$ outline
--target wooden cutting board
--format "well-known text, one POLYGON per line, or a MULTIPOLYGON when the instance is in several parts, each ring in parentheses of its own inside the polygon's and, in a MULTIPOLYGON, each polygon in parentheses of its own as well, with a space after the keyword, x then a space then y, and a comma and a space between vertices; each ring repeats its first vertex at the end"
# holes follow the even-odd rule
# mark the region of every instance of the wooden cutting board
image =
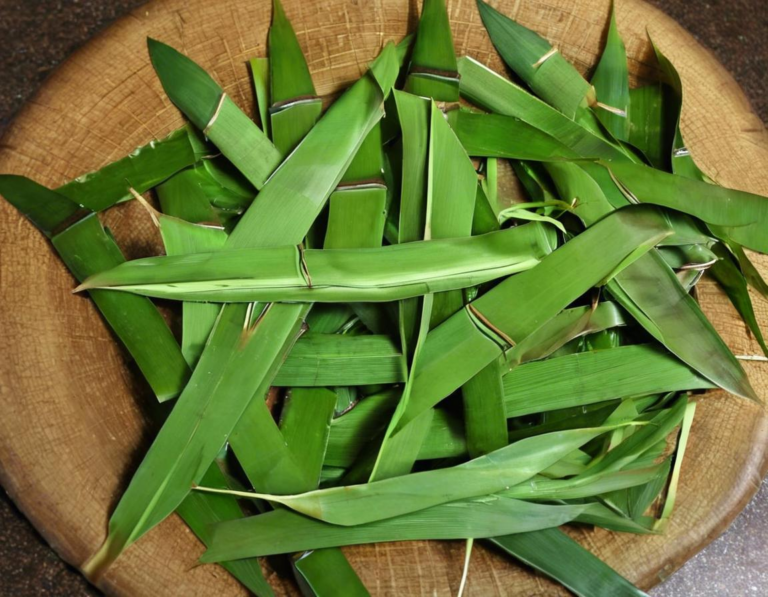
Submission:
MULTIPOLYGON (((108 516, 151 439, 152 396, 87 299, 70 294, 74 282, 44 239, 5 202, 0 202, 0 248, 2 357, 0 367, 0 482, 59 555, 79 567, 104 539, 108 516)), ((181 49, 212 73, 234 100, 250 113, 254 104, 245 60, 264 54, 271 9, 269 0, 154 0, 102 33, 59 68, 8 131, 0 150, 0 172, 24 174, 52 187, 100 167, 182 124, 180 115, 165 97, 148 61, 145 36, 156 37, 181 49)), ((767 470, 768 419, 763 407, 713 391, 701 398, 683 471, 676 513, 665 536, 641 537, 599 531, 574 533, 585 545, 643 589, 657 584, 723 531, 753 495, 767 470)), ((691 36, 659 11, 638 0, 622 0, 617 18, 630 56, 630 70, 638 81, 656 76, 646 29, 678 68, 685 86, 684 135, 699 165, 721 184, 768 195, 768 135, 730 75, 691 36)), ((417 23, 419 6, 412 0, 284 0, 321 95, 332 95, 361 74, 385 40, 399 39, 417 23)), ((202 547, 176 516, 169 519, 127 551, 99 585, 108 595, 240 595, 245 592, 217 566, 194 566, 202 547)), ((412 542, 359 547, 345 550, 371 593, 377 596, 455 595, 461 575, 463 542, 412 542)), ((593 66, 605 32, 610 0, 499 0, 497 7, 547 37, 563 54, 585 72, 593 66)), ((562 589, 480 546, 473 554, 468 590, 469 595, 560 595, 562 589)), ((471 55, 495 69, 502 70, 471 0, 452 0, 449 7, 458 53, 471 55)), ((703 307, 736 354, 759 354, 759 348, 722 294, 709 282, 699 288, 703 307)), ((148 255, 159 248, 147 216, 133 204, 113 208, 105 217, 130 257, 148 255)), ((768 363, 744 364, 759 395, 768 396, 768 363)), ((293 584, 268 570, 279 594, 294 594, 293 584)), ((757 299, 758 320, 768 330, 768 303, 757 299)), ((768 275, 768 260, 760 258, 760 269, 768 275)))

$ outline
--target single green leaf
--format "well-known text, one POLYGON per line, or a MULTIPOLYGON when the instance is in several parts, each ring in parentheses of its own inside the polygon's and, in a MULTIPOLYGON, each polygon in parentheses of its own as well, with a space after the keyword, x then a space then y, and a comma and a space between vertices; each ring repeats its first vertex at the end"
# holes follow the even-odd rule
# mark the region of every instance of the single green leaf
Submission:
POLYGON ((629 141, 630 113, 630 96, 626 48, 617 28, 615 2, 612 2, 610 21, 606 40, 606 44, 591 81, 596 93, 597 103, 594 108, 596 114, 600 121, 611 134, 615 138, 621 141, 629 141))
POLYGON ((512 556, 555 580, 580 597, 641 597, 646 595, 593 554, 556 527, 534 532, 495 537, 489 542, 512 556))
POLYGON ((304 589, 304 594, 316 597, 368 597, 369 593, 341 551, 337 549, 321 549, 304 553, 293 562, 300 588, 304 589))
POLYGON ((269 76, 270 67, 268 58, 254 58, 249 61, 252 75, 260 126, 266 135, 271 136, 270 127, 269 109, 270 105, 269 96, 269 91, 270 87, 269 76))
POLYGON ((324 458, 330 427, 336 404, 336 395, 330 390, 323 388, 292 388, 286 398, 281 415, 280 426, 286 444, 302 467, 308 480, 308 489, 314 489, 319 484, 320 472, 324 458))
POLYGON ((501 358, 493 361, 462 386, 462 392, 467 448, 472 458, 495 451, 507 445, 508 438, 502 377, 505 367, 501 358))
POLYGON ((509 534, 555 527, 568 522, 599 505, 545 505, 498 497, 491 496, 479 499, 450 503, 395 518, 353 527, 342 527, 309 518, 286 509, 277 510, 241 521, 224 522, 214 527, 214 542, 200 560, 204 562, 215 562, 334 546, 422 539, 457 539, 489 537, 503 533, 509 534))
POLYGON ((478 0, 477 5, 484 25, 494 45, 507 65, 530 86, 534 93, 567 116, 572 119, 594 99, 594 90, 572 65, 544 39, 534 32, 502 14, 485 2, 478 0))
POLYGON ((287 155, 297 146, 319 119, 322 113, 322 99, 316 98, 298 100, 271 110, 271 123, 272 139, 278 151, 283 155, 287 155))
POLYGON ((713 384, 667 352, 651 345, 632 345, 547 359, 522 365, 516 368, 504 377, 505 406, 508 417, 584 405, 619 398, 625 396, 653 394, 662 392, 712 388, 713 384))
POLYGON ((680 430, 674 459, 674 463, 667 490, 664 506, 657 522, 654 526, 655 529, 665 530, 669 522, 675 503, 682 465, 696 409, 696 402, 687 402, 684 415, 680 425, 680 430))
POLYGON ((568 342, 576 338, 603 330, 626 325, 624 314, 616 304, 611 302, 602 302, 594 308, 588 307, 579 307, 567 309, 548 321, 516 345, 506 352, 506 359, 510 368, 525 362, 542 359, 550 355, 568 342))
POLYGON ((134 198, 129 191, 130 187, 139 193, 146 192, 185 168, 192 165, 202 157, 197 151, 189 136, 194 134, 189 127, 184 127, 173 132, 164 139, 151 141, 148 145, 135 149, 131 154, 96 171, 84 174, 57 189, 58 193, 65 196, 75 202, 95 211, 101 211, 119 202, 134 198))
POLYGON ((286 16, 280 0, 273 0, 272 24, 269 31, 268 48, 270 74, 269 78, 270 88, 270 98, 273 106, 280 105, 300 99, 316 98, 316 93, 308 67, 294 30, 290 22, 286 16))
POLYGON ((236 492, 228 493, 245 497, 266 499, 286 506, 305 515, 338 525, 355 526, 399 516, 449 502, 495 493, 527 480, 574 450, 609 430, 611 428, 593 428, 558 432, 525 439, 460 465, 448 468, 410 474, 364 484, 324 489, 293 496, 282 496, 236 492), (443 491, 435 493, 434 486, 444 487, 443 491))
POLYGON ((454 126, 457 135, 469 156, 490 157, 539 161, 549 161, 561 159, 571 159, 581 157, 577 153, 550 135, 516 118, 502 115, 474 113, 462 110, 458 112, 454 126))
POLYGON ((449 18, 444 0, 425 0, 423 6, 412 54, 408 77, 405 84, 405 90, 417 96, 430 97, 437 101, 457 101, 459 97, 459 78, 449 18))
POLYGON ((669 100, 668 94, 662 84, 657 83, 630 90, 629 132, 628 143, 640 150, 654 168, 669 171, 671 167, 668 148, 672 146, 674 131, 674 123, 670 123, 669 110, 667 104, 669 100))
POLYGON ((752 301, 745 278, 734 259, 726 247, 721 244, 716 244, 713 249, 719 260, 708 270, 726 293, 733 304, 763 350, 764 355, 768 356, 768 348, 756 318, 752 301))
POLYGON ((708 180, 695 163, 683 139, 680 126, 683 102, 683 94, 682 83, 678 73, 674 66, 664 55, 656 44, 651 40, 652 45, 660 67, 666 78, 670 91, 668 105, 669 113, 667 117, 674 127, 674 136, 671 146, 667 145, 664 150, 669 153, 672 172, 678 175, 698 180, 708 180))
POLYGON ((257 189, 261 189, 268 177, 281 161, 282 156, 260 129, 243 113, 208 74, 194 62, 166 44, 149 38, 148 47, 153 66, 166 92, 172 101, 221 151, 257 189))

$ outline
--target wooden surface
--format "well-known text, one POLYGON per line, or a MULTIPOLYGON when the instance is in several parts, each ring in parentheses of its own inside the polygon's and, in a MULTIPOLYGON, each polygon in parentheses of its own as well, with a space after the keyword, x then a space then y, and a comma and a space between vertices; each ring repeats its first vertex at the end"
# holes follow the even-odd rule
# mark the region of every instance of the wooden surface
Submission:
MULTIPOLYGON (((69 294, 74 282, 41 235, 4 202, 0 206, 0 274, 3 288, 0 315, 4 345, 0 368, 0 482, 55 549, 69 562, 80 566, 104 539, 107 517, 151 438, 152 398, 87 299, 69 294)), ((156 0, 106 31, 62 66, 13 124, 0 148, 0 171, 24 174, 52 187, 98 167, 177 127, 182 120, 163 94, 147 60, 144 39, 149 34, 182 49, 209 70, 244 109, 253 109, 246 59, 264 54, 270 7, 266 0, 156 0)), ((586 545, 622 573, 645 588, 657 583, 723 530, 753 494, 767 468, 768 421, 762 408, 714 391, 701 399, 683 472, 677 512, 665 537, 640 537, 596 531, 577 534, 586 545)), ((650 79, 654 74, 645 28, 679 68, 685 85, 684 135, 699 164, 722 184, 768 195, 768 135, 731 78, 712 57, 663 14, 636 0, 624 0, 619 7, 619 25, 627 43, 632 73, 650 79)), ((329 95, 357 77, 385 40, 400 39, 418 18, 418 5, 406 1, 283 0, 306 53, 319 93, 329 95)), ((100 588, 118 595, 240 595, 240 587, 216 566, 194 566, 201 547, 178 519, 172 517, 132 547, 107 575, 100 588)), ((360 547, 346 550, 373 595, 455 595, 461 574, 462 542, 419 542, 360 547)), ((609 1, 503 0, 495 4, 548 38, 584 71, 593 64, 604 33, 609 1)), ((487 550, 475 548, 468 588, 468 595, 557 595, 559 589, 487 550)), ((448 2, 457 48, 500 70, 472 0, 448 2)), ((737 354, 759 354, 759 349, 719 290, 705 281, 699 294, 706 311, 737 354)), ((147 216, 131 204, 112 209, 105 219, 123 243, 129 257, 143 256, 158 250, 147 216)), ((749 375, 762 398, 768 395, 768 364, 747 363, 749 375)), ((271 574, 279 593, 292 593, 292 585, 271 574)), ((757 301, 759 320, 768 328, 767 303, 757 301)))

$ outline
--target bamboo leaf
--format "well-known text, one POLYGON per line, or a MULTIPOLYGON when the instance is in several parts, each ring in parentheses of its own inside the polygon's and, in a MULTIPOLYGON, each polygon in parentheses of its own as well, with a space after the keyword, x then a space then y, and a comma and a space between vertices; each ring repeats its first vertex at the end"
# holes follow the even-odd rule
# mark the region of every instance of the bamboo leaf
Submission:
MULTIPOLYGON (((429 144, 427 160, 427 180, 425 214, 425 226, 422 234, 425 240, 435 239, 468 237, 471 233, 477 182, 475 170, 441 111, 433 101, 430 105, 429 126, 429 144)), ((428 430, 433 413, 428 411, 421 415, 408 430, 393 438, 392 433, 402 413, 407 408, 413 383, 413 376, 418 367, 422 347, 429 329, 442 322, 463 306, 463 294, 455 290, 428 294, 422 299, 418 330, 411 365, 401 399, 386 432, 370 480, 381 480, 410 472, 417 458, 421 444, 428 430)), ((406 353, 408 337, 404 334, 402 341, 406 353)))
POLYGON ((221 523, 214 528, 214 543, 200 559, 204 562, 215 562, 334 546, 421 539, 458 539, 491 537, 500 533, 510 534, 560 526, 598 505, 543 505, 505 498, 492 497, 441 505, 408 515, 359 526, 344 527, 315 520, 285 509, 278 510, 244 520, 221 523))
POLYGON ((731 251, 737 259, 742 272, 749 285, 751 286, 765 298, 768 299, 768 285, 764 280, 761 274, 753 264, 746 253, 740 245, 727 239, 725 241, 731 251))
POLYGON ((271 124, 272 138, 275 146, 282 155, 288 155, 301 141, 309 130, 316 124, 322 113, 322 99, 304 99, 271 109, 271 124))
MULTIPOLYGON (((110 520, 110 532, 103 546, 85 565, 84 572, 92 578, 100 576, 125 548, 172 512, 188 493, 192 484, 197 483, 243 415, 251 415, 256 423, 273 422, 262 400, 277 369, 299 333, 308 306, 272 304, 263 310, 252 329, 251 310, 247 305, 227 305, 221 311, 218 321, 188 385, 136 473, 110 520)), ((306 234, 314 217, 327 199, 346 166, 367 132, 381 114, 382 91, 371 77, 364 77, 334 105, 347 112, 344 123, 335 122, 330 109, 323 121, 332 123, 332 136, 340 142, 333 152, 325 151, 326 166, 319 178, 306 176, 306 155, 298 150, 291 155, 243 217, 227 241, 227 248, 270 246, 279 241, 299 243, 306 234), (302 211, 306 204, 318 206, 308 219, 288 218, 294 225, 289 228, 276 227, 272 218, 261 219, 258 214, 274 210, 278 204, 282 209, 302 211), (358 102, 362 97, 372 100, 358 102)), ((171 78, 171 96, 199 109, 198 98, 190 99, 207 76, 195 66, 197 81, 171 78)), ((179 60, 179 54, 163 45, 160 56, 187 69, 186 59, 179 60)), ((329 134, 318 124, 301 147, 314 147, 308 139, 329 134)), ((393 46, 384 52, 394 52, 393 46)))
POLYGON ((218 223, 219 219, 203 186, 206 182, 207 174, 204 166, 200 165, 180 172, 162 184, 157 187, 157 194, 163 213, 194 223, 218 223))
POLYGON ((683 92, 681 79, 674 66, 664 55, 656 44, 651 40, 652 45, 660 67, 666 77, 671 93, 668 119, 674 123, 674 136, 671 147, 668 145, 665 149, 670 155, 671 171, 676 174, 697 180, 708 180, 695 163, 683 139, 680 126, 683 101, 683 92))
POLYGON ((647 424, 637 428, 635 432, 617 446, 600 457, 593 460, 585 471, 578 476, 581 478, 587 478, 626 468, 636 461, 648 450, 652 450, 670 434, 683 420, 687 407, 688 401, 686 397, 680 397, 673 402, 670 408, 653 413, 647 424))
POLYGON ((345 597, 366 597, 370 595, 349 563, 340 550, 336 549, 322 549, 306 553, 295 560, 294 564, 300 588, 305 584, 305 594, 321 597, 338 597, 341 593, 345 597))
POLYGON ((669 99, 664 87, 659 83, 630 90, 629 133, 628 142, 642 152, 652 166, 657 169, 670 171, 671 166, 668 148, 672 146, 674 131, 674 125, 669 122, 669 110, 667 106, 669 99))
POLYGON ((598 102, 594 108, 596 114, 600 121, 615 138, 622 141, 629 141, 630 111, 630 96, 626 48, 617 28, 615 2, 612 2, 610 19, 606 43, 600 60, 593 75, 591 82, 595 89, 598 102))
POLYGON ((269 81, 271 101, 273 105, 296 100, 300 98, 316 98, 316 93, 308 67, 294 30, 290 22, 286 16, 280 0, 273 0, 272 23, 269 32, 268 48, 270 73, 269 81))
POLYGON ((472 236, 479 235, 499 230, 500 226, 494 209, 484 189, 482 183, 478 181, 476 193, 475 206, 472 224, 472 236))
POLYGON ((539 161, 549 161, 561 159, 570 159, 581 157, 577 153, 553 137, 517 118, 494 114, 481 114, 464 111, 459 111, 454 126, 457 135, 469 156, 491 157, 539 161))
POLYGON ((596 308, 586 307, 578 307, 565 310, 550 320, 506 352, 506 360, 511 369, 524 362, 542 359, 550 355, 571 340, 592 333, 625 325, 626 321, 622 312, 616 304, 611 302, 601 302, 596 308))
MULTIPOLYGON (((398 244, 410 243, 423 240, 427 222, 427 193, 430 111, 430 104, 419 97, 402 92, 395 91, 393 95, 402 134, 402 157, 398 236, 398 244)), ((399 333, 405 358, 404 367, 413 355, 417 341, 419 300, 407 300, 398 302, 399 333)))
POLYGON ((293 388, 285 402, 281 416, 280 427, 287 445, 303 468, 308 479, 308 489, 314 488, 319 484, 320 472, 324 458, 330 424, 336 405, 336 395, 328 389, 320 388, 293 388))
POLYGON ((584 405, 626 396, 654 394, 662 392, 712 388, 713 384, 680 361, 659 348, 649 345, 634 345, 552 358, 519 366, 504 377, 505 406, 508 417, 584 405))
MULTIPOLYGON (((222 230, 215 227, 198 226, 176 218, 161 215, 159 219, 161 235, 168 255, 182 255, 204 251, 219 250, 225 243, 228 235, 222 230)), ((209 337, 219 313, 220 306, 216 304, 185 302, 182 307, 182 334, 181 351, 190 367, 194 368, 209 337)))
MULTIPOLYGON (((191 483, 199 482, 225 441, 235 423, 248 404, 242 397, 246 391, 249 398, 263 379, 270 379, 274 361, 288 351, 300 329, 300 319, 261 316, 256 326, 258 334, 251 332, 250 311, 245 304, 224 308, 189 383, 157 436, 110 519, 109 535, 102 547, 84 566, 84 572, 90 577, 98 577, 124 549, 173 512, 189 492, 191 483)), ((301 307, 291 306, 299 315, 305 310, 301 307)))
POLYGON ((544 100, 570 118, 574 118, 586 105, 594 100, 594 91, 588 82, 584 80, 575 68, 563 58, 561 54, 539 35, 502 14, 485 2, 478 0, 477 5, 484 25, 494 45, 507 65, 530 86, 532 90, 544 100))
POLYGON ((267 178, 281 161, 282 156, 257 126, 243 113, 208 74, 194 62, 166 44, 149 38, 148 47, 153 66, 166 92, 172 101, 221 151, 257 189, 262 189, 267 178))
POLYGON ((408 77, 405 84, 405 90, 417 96, 430 97, 438 101, 452 102, 458 100, 459 77, 448 15, 444 0, 425 0, 413 48, 408 77))
POLYGON ((264 399, 270 390, 269 381, 263 381, 246 407, 229 436, 229 443, 250 484, 256 490, 288 494, 304 491, 311 485, 303 468, 287 445, 264 399))
POLYGON ((639 597, 647 595, 635 587, 606 564, 559 529, 553 528, 539 531, 492 538, 490 542, 503 550, 508 554, 559 582, 579 597, 639 597))
POLYGON ((654 529, 666 529, 675 504, 678 484, 683 460, 695 413, 696 406, 696 402, 689 402, 686 406, 685 413, 682 419, 675 457, 674 465, 672 471, 666 497, 662 511, 656 525, 654 525, 654 529))
POLYGON ((256 102, 259 118, 260 126, 266 135, 270 136, 270 128, 269 109, 270 105, 269 98, 269 91, 270 87, 269 76, 270 67, 268 58, 254 58, 249 61, 253 80, 254 91, 256 98, 256 102))
MULTIPOLYGON (((383 101, 391 89, 380 87, 377 78, 368 73, 346 92, 323 116, 317 124, 281 167, 271 176, 269 185, 260 193, 259 198, 244 215, 240 223, 230 236, 230 248, 245 247, 255 225, 270 230, 270 245, 285 244, 294 229, 308 230, 342 177, 344 172, 367 135, 383 115, 383 101), (289 193, 285 190, 299 187, 313 190, 310 194, 289 193), (288 212, 295 215, 289 218, 284 217, 288 212), (305 166, 313 163, 312 169, 305 166)), ((371 67, 389 75, 398 68, 395 46, 388 44, 371 67)))
POLYGON ((371 301, 388 301, 471 286, 529 269, 537 264, 550 250, 541 227, 530 225, 473 237, 418 242, 368 249, 302 250, 294 246, 230 250, 181 256, 153 257, 131 261, 120 267, 91 278, 79 289, 108 288, 152 296, 182 300, 229 302, 248 302, 258 300, 336 302, 371 301))
POLYGON ((84 207, 24 176, 4 174, 0 176, 0 194, 46 236, 50 239, 93 213, 90 209, 84 207))
POLYGON ((360 454, 367 443, 385 430, 390 416, 394 411, 400 398, 400 392, 396 390, 388 390, 364 398, 346 413, 332 421, 326 457, 324 463, 327 466, 349 467, 360 454))
MULTIPOLYGON (((471 235, 476 193, 477 177, 474 167, 443 114, 433 102, 430 111, 430 142, 428 162, 427 207, 425 240, 467 237, 471 235)), ((431 329, 463 307, 463 297, 459 291, 435 293, 433 307, 429 323, 431 329)))
POLYGON ((527 483, 520 484, 501 494, 507 497, 518 499, 532 499, 552 501, 591 498, 606 493, 641 486, 655 480, 660 476, 660 472, 668 473, 669 467, 662 464, 647 468, 622 470, 584 478, 573 477, 566 479, 548 479, 544 477, 538 477, 527 483))
POLYGON ((504 368, 502 358, 493 361, 465 384, 462 389, 467 448, 469 453, 472 458, 497 450, 507 445, 508 438, 502 378, 504 368))
POLYGON ((718 243, 712 248, 719 259, 710 269, 713 276, 726 293, 733 304, 763 350, 764 355, 768 356, 768 348, 756 318, 754 309, 745 278, 729 251, 723 245, 718 243))
POLYGON ((84 174, 57 189, 58 193, 94 211, 101 211, 119 202, 134 198, 129 191, 130 187, 139 193, 146 192, 185 168, 192 165, 202 157, 197 151, 190 139, 190 135, 194 134, 187 126, 173 132, 164 139, 152 141, 148 144, 133 151, 129 156, 109 164, 97 171, 84 174))

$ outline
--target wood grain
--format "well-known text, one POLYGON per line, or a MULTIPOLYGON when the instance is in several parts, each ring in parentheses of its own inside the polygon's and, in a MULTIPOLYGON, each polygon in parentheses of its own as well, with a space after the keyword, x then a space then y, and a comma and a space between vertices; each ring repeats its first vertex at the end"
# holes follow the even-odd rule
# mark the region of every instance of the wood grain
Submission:
MULTIPOLYGON (((152 436, 152 397, 88 300, 69 294, 74 282, 41 235, 4 202, 0 204, 0 273, 3 291, 0 312, 4 348, 0 366, 0 482, 59 554, 79 567, 104 539, 108 516, 152 436)), ((271 4, 266 0, 155 0, 107 30, 65 63, 21 113, 2 141, 0 171, 27 175, 53 187, 115 159, 182 124, 181 117, 164 95, 149 65, 144 43, 147 34, 172 44, 205 66, 246 111, 254 107, 245 60, 264 53, 271 4)), ((713 391, 702 398, 683 471, 676 515, 665 537, 640 537, 596 531, 575 533, 580 540, 623 574, 646 589, 667 576, 725 529, 754 493, 767 469, 768 419, 762 407, 713 391)), ((768 135, 738 87, 716 60, 673 21, 639 0, 624 0, 619 6, 619 25, 626 41, 633 75, 640 80, 656 76, 645 29, 679 68, 686 89, 683 119, 684 134, 698 163, 721 184, 768 195, 768 135)), ((331 96, 361 74, 385 40, 401 38, 416 22, 419 6, 412 0, 284 0, 321 95, 331 96)), ((102 581, 101 589, 112 595, 240 595, 244 592, 219 567, 194 565, 202 547, 175 516, 133 546, 102 581)), ((346 551, 373 595, 455 595, 461 575, 462 542, 416 542, 357 547, 346 551)), ((593 65, 605 31, 609 0, 503 0, 493 4, 544 35, 584 72, 593 65)), ((468 595, 559 595, 563 591, 485 548, 475 548, 468 588, 468 595)), ((501 69, 471 0, 448 1, 457 50, 501 69)), ((759 348, 717 287, 705 281, 699 295, 706 311, 736 354, 759 354, 759 348)), ((143 211, 128 203, 110 211, 105 218, 131 257, 151 254, 159 245, 143 211)), ((768 394, 768 364, 747 363, 749 375, 762 398, 768 394)), ((269 570, 279 595, 295 594, 291 583, 269 570)), ((768 305, 757 299, 758 319, 768 329, 768 305)), ((761 270, 768 274, 768 260, 759 258, 761 270)))

